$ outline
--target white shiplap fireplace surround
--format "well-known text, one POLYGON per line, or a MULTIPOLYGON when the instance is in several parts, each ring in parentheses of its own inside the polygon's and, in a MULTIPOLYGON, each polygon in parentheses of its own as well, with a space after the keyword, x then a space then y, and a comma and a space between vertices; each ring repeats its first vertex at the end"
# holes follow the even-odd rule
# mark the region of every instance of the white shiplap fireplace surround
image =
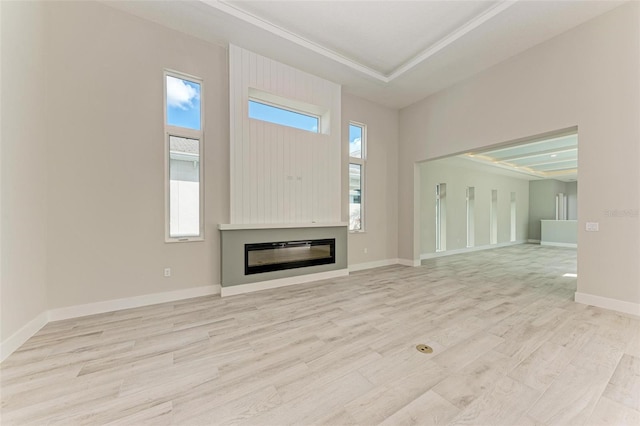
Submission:
POLYGON ((347 223, 341 221, 341 139, 340 132, 341 86, 233 45, 229 45, 230 104, 230 224, 219 224, 221 234, 222 296, 230 295, 348 274, 346 245, 347 223), (278 241, 320 238, 336 238, 336 263, 322 268, 312 267, 244 276, 244 271, 238 271, 239 258, 244 259, 244 251, 240 252, 244 242, 263 242, 274 238, 278 241), (272 99, 291 102, 284 106, 309 105, 322 112, 321 129, 316 133, 248 118, 248 100, 257 96, 261 99, 272 99))

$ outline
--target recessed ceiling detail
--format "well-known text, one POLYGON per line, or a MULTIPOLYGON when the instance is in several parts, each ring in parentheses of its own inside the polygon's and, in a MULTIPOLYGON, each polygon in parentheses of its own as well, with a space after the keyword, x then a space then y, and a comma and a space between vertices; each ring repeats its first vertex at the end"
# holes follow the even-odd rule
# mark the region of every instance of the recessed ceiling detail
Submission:
POLYGON ((513 146, 481 152, 472 152, 462 155, 466 159, 476 162, 513 171, 542 179, 551 178, 566 181, 576 180, 578 171, 578 138, 576 133, 552 138, 523 145, 513 146))
POLYGON ((448 0, 410 1, 284 1, 280 0, 248 1, 193 0, 179 1, 117 1, 101 0, 106 6, 115 8, 224 47, 230 43, 301 70, 342 85, 346 92, 392 108, 403 108, 441 90, 451 86, 577 26, 620 5, 623 1, 524 1, 502 0, 453 1, 448 0))
POLYGON ((217 1, 209 0, 205 2, 222 11, 268 31, 385 83, 391 82, 513 5, 517 0, 449 2, 414 1, 410 2, 343 2, 339 3, 340 13, 336 13, 334 2, 298 2, 293 8, 290 1, 217 1))

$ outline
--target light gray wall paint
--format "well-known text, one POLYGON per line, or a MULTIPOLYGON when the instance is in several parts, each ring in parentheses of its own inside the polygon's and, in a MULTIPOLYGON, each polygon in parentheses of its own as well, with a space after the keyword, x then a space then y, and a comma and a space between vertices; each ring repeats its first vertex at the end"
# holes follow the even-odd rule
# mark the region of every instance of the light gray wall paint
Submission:
POLYGON ((440 183, 446 183, 446 250, 462 249, 466 247, 466 187, 475 187, 475 205, 474 210, 475 228, 474 247, 490 245, 490 210, 492 190, 498 190, 498 213, 497 217, 498 231, 498 243, 510 242, 510 220, 511 192, 516 192, 516 240, 526 242, 529 210, 529 186, 527 180, 513 178, 452 165, 448 159, 420 163, 420 210, 421 254, 435 253, 435 186, 440 183))
POLYGON ((567 215, 568 213, 567 220, 578 220, 578 192, 577 188, 578 182, 576 181, 574 182, 569 182, 565 183, 565 188, 568 199, 568 210, 567 215))
POLYGON ((365 232, 349 233, 349 265, 397 259, 397 222, 398 208, 397 193, 398 111, 375 104, 344 92, 342 98, 342 136, 343 140, 342 151, 343 160, 342 189, 342 221, 348 221, 348 125, 350 120, 367 125, 367 146, 364 188, 365 232))
POLYGON ((51 125, 46 135, 48 175, 47 189, 50 202, 48 216, 48 280, 50 309, 162 292, 220 284, 219 223, 229 223, 229 106, 227 53, 225 49, 124 13, 96 2, 49 2, 47 6, 47 98, 45 102, 51 125), (164 243, 165 169, 163 104, 163 72, 165 68, 203 78, 204 147, 201 162, 204 166, 204 242, 164 243), (164 267, 172 268, 172 277, 163 278, 164 267))
POLYGON ((573 220, 541 220, 541 243, 577 244, 577 222, 573 220))
POLYGON ((541 227, 540 220, 551 220, 555 219, 556 209, 556 195, 559 193, 564 193, 568 200, 568 214, 567 219, 572 220, 577 220, 577 182, 564 182, 552 179, 529 182, 529 202, 530 208, 529 213, 529 238, 533 240, 541 240, 541 227))
POLYGON ((529 239, 536 240, 541 240, 541 225, 540 220, 554 220, 556 213, 556 195, 559 193, 566 193, 565 183, 557 180, 549 179, 548 180, 530 181, 529 186, 529 239))
POLYGON ((47 309, 47 254, 46 249, 47 227, 47 153, 51 144, 47 133, 46 82, 46 37, 44 26, 46 12, 43 4, 34 2, 4 2, 0 3, 1 76, 1 147, 0 180, 2 205, 0 227, 1 240, 0 285, 0 338, 3 342, 47 309))
POLYGON ((627 2, 615 9, 509 59, 471 78, 435 94, 400 111, 399 179, 399 257, 414 262, 419 259, 420 251, 416 193, 419 186, 414 163, 566 129, 578 128, 580 141, 580 166, 578 244, 578 293, 640 304, 640 221, 635 218, 606 217, 607 210, 624 208, 637 209, 640 204, 640 127, 638 121, 640 108, 640 2, 627 2), (600 222, 600 232, 585 232, 584 221, 600 222))

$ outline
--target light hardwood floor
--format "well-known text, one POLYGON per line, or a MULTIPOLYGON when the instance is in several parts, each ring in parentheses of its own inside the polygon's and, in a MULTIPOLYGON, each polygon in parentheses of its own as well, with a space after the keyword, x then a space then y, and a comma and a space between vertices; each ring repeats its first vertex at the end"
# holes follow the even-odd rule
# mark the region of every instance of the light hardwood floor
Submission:
POLYGON ((1 364, 2 424, 146 424, 349 425, 461 424, 472 425, 640 424, 640 319, 572 302, 576 280, 562 275, 576 272, 575 250, 522 245, 429 260, 420 268, 393 266, 354 273, 347 277, 222 299, 212 296, 50 323, 1 364), (414 347, 421 342, 433 346, 433 354, 421 354, 414 347))

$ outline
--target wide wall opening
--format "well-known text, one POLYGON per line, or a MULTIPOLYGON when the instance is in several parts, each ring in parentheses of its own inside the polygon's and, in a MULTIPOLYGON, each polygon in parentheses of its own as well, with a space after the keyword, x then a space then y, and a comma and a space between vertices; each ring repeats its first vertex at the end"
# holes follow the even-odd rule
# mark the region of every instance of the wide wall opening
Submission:
POLYGON ((418 163, 419 183, 419 226, 420 256, 422 260, 445 255, 525 242, 566 247, 577 247, 577 216, 578 140, 577 128, 530 138, 513 143, 500 144, 444 158, 418 163), (446 187, 446 209, 442 208, 444 191, 446 187))

